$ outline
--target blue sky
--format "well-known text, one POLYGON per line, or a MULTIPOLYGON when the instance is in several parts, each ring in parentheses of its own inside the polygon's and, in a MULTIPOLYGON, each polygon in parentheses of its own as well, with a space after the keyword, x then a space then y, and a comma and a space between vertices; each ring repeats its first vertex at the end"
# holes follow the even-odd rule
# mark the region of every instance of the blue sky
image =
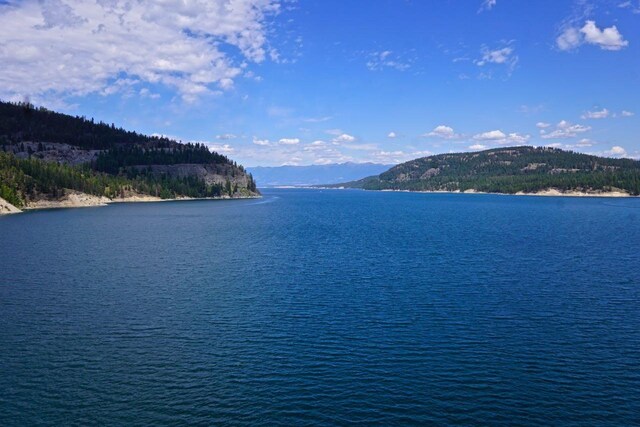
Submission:
POLYGON ((640 0, 572 0, 540 1, 499 0, 421 1, 416 0, 324 1, 229 0, 191 1, 168 0, 152 2, 56 0, 46 1, 0 1, 0 63, 0 98, 15 100, 27 98, 50 108, 115 123, 129 129, 205 143, 245 165, 319 164, 349 161, 393 163, 434 153, 472 150, 521 144, 546 145, 609 156, 640 158, 640 0))

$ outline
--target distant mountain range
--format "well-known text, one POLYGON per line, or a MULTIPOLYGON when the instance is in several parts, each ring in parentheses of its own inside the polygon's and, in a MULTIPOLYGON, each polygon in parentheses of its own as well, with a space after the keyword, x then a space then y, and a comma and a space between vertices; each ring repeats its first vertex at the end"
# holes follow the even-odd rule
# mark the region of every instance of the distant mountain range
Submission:
POLYGON ((477 152, 443 154, 416 159, 395 166, 381 174, 350 182, 332 185, 334 187, 357 188, 372 190, 445 191, 458 192, 486 192, 512 194, 527 194, 547 192, 552 190, 558 193, 578 193, 590 195, 613 193, 640 195, 640 161, 629 159, 617 159, 601 157, 546 147, 521 146, 494 149, 477 152))
POLYGON ((342 182, 358 180, 365 177, 380 174, 394 165, 387 165, 371 163, 348 163, 322 165, 300 166, 260 167, 250 167, 246 170, 253 175, 253 177, 260 187, 289 186, 306 186, 328 184, 334 184, 342 182))

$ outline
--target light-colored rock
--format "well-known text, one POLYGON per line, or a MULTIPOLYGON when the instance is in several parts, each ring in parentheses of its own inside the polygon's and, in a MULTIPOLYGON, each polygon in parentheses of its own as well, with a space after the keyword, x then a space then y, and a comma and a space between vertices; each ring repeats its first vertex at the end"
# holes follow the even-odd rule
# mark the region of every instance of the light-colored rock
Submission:
POLYGON ((25 141, 18 144, 8 145, 7 150, 12 152, 19 158, 26 159, 30 157, 28 150, 31 149, 31 158, 42 160, 48 162, 54 162, 72 165, 77 165, 90 162, 96 160, 98 156, 102 151, 100 150, 86 150, 72 145, 61 143, 42 142, 42 143, 25 141), (42 147, 42 151, 38 150, 42 147), (23 146, 25 151, 22 151, 23 146))
POLYGON ((38 209, 61 208, 90 207, 93 206, 104 206, 111 202, 111 200, 105 197, 101 197, 75 191, 67 190, 67 192, 60 200, 39 200, 34 202, 30 202, 26 208, 27 209, 38 209))
POLYGON ((130 195, 122 198, 118 197, 113 199, 108 202, 111 203, 119 203, 140 202, 155 202, 164 201, 161 198, 147 195, 130 195))
POLYGON ((575 191, 575 190, 563 192, 555 188, 550 188, 548 189, 542 190, 532 193, 517 192, 516 195, 537 196, 551 196, 574 197, 631 197, 630 194, 621 190, 609 191, 593 191, 589 192, 581 191, 575 191))
POLYGON ((2 198, 0 198, 0 215, 5 214, 19 213, 22 211, 16 207, 2 198))

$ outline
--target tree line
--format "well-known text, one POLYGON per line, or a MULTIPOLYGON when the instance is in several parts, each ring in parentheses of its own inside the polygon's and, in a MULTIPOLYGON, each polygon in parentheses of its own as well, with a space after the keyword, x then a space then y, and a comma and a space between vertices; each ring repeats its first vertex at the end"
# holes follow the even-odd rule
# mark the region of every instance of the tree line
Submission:
POLYGON ((616 188, 627 191, 634 195, 640 195, 640 162, 630 159, 614 159, 543 147, 512 147, 469 153, 445 154, 418 159, 398 165, 376 177, 372 177, 350 184, 349 186, 375 190, 389 189, 423 191, 463 191, 471 189, 481 191, 502 193, 533 192, 550 188, 555 188, 566 191, 572 190, 587 191, 609 191, 616 188))
MULTIPOLYGON (((0 151, 0 196, 17 207, 23 207, 30 201, 46 198, 56 199, 63 196, 66 189, 74 190, 89 194, 111 198, 123 197, 131 193, 145 194, 165 199, 180 197, 191 197, 196 198, 230 196, 246 191, 227 179, 226 183, 209 185, 203 180, 195 176, 177 177, 151 173, 144 169, 134 176, 112 175, 96 171, 87 166, 73 166, 32 159, 19 159, 14 154, 0 151)), ((255 192, 255 182, 248 189, 255 192)))

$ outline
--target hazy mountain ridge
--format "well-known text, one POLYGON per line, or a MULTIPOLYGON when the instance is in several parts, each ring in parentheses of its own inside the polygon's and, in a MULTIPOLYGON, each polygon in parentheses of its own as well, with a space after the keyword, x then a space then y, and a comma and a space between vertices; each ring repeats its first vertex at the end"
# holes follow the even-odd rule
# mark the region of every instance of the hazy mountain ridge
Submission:
POLYGON ((305 186, 327 184, 334 184, 342 182, 356 180, 386 171, 394 165, 387 165, 371 163, 356 163, 348 162, 344 163, 323 165, 297 166, 261 167, 248 167, 247 169, 261 186, 305 186))
POLYGON ((632 195, 640 195, 640 160, 606 158, 545 147, 523 146, 493 149, 477 152, 443 154, 416 159, 398 165, 381 174, 334 186, 372 190, 447 191, 471 191, 513 194, 518 193, 534 193, 550 189, 555 189, 561 192, 575 192, 594 193, 621 190, 632 195))

